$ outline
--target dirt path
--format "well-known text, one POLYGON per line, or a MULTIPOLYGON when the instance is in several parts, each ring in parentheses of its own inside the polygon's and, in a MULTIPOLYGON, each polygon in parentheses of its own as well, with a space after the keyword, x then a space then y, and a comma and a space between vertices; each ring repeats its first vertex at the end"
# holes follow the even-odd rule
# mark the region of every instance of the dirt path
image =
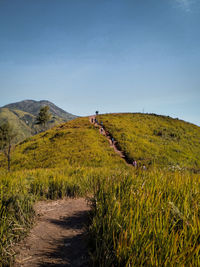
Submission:
POLYGON ((83 197, 78 199, 69 199, 53 201, 46 201, 38 202, 35 207, 37 218, 35 224, 27 238, 24 240, 17 246, 16 251, 18 254, 14 266, 15 267, 23 266, 24 267, 53 266, 57 267, 70 266, 79 267, 88 266, 87 242, 87 238, 84 226, 87 224, 88 218, 88 213, 90 209, 83 197))
POLYGON ((105 130, 102 126, 97 123, 95 123, 95 120, 96 116, 94 115, 89 117, 90 122, 96 126, 94 127, 98 127, 99 129, 100 134, 104 135, 108 140, 110 145, 111 146, 112 146, 114 150, 119 156, 125 160, 128 165, 132 166, 129 161, 125 156, 123 152, 117 148, 117 143, 116 141, 112 142, 112 139, 110 133, 106 131, 105 130))

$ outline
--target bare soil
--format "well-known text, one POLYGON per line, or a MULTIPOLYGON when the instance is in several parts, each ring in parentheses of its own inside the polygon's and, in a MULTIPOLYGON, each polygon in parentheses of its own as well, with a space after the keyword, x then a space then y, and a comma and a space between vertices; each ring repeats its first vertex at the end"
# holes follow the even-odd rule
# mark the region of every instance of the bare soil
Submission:
POLYGON ((53 201, 43 201, 39 202, 35 205, 35 209, 37 217, 36 221, 28 236, 23 241, 19 243, 15 250, 17 254, 14 267, 24 266, 22 267, 42 267, 47 266, 56 267, 71 266, 78 267, 89 266, 88 260, 87 237, 85 226, 88 222, 89 212, 90 208, 85 199, 81 198, 76 199, 68 199, 53 201))

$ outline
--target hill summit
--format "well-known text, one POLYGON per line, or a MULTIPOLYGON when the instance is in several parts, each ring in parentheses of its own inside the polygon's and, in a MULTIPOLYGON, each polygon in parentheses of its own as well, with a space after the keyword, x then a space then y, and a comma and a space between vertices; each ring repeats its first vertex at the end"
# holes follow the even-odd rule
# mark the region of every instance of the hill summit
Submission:
POLYGON ((69 113, 58 107, 54 104, 51 102, 47 100, 36 101, 34 100, 24 100, 19 102, 13 103, 3 106, 3 108, 14 109, 20 110, 31 114, 35 116, 38 114, 42 106, 49 106, 50 111, 53 117, 57 117, 62 118, 67 121, 72 119, 76 118, 76 116, 69 113))

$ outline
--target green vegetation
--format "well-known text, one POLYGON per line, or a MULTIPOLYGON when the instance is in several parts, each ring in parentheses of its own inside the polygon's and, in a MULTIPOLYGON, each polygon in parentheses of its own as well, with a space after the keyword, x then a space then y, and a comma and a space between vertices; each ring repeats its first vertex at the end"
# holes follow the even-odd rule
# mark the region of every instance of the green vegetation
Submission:
POLYGON ((41 131, 40 127, 36 123, 36 118, 42 107, 48 106, 52 115, 51 119, 48 123, 49 128, 59 124, 76 118, 76 116, 66 112, 56 106, 52 103, 48 101, 40 101, 27 100, 7 105, 0 109, 0 123, 7 121, 13 126, 15 130, 18 134, 15 139, 15 143, 16 143, 41 131))
POLYGON ((33 203, 38 199, 52 199, 61 198, 67 196, 71 197, 78 196, 85 196, 89 193, 93 192, 96 185, 96 180, 100 180, 105 176, 111 177, 115 175, 120 176, 122 172, 129 173, 133 170, 121 160, 108 145, 108 141, 103 136, 99 135, 98 131, 94 126, 90 124, 88 118, 80 118, 50 129, 50 130, 30 138, 18 144, 13 152, 12 163, 12 171, 10 174, 5 172, 6 163, 2 153, 0 156, 0 162, 1 166, 0 173, 0 241, 0 260, 5 265, 8 263, 12 254, 12 245, 14 241, 18 241, 22 235, 31 224, 31 218, 33 214, 33 203))
POLYGON ((13 253, 12 248, 12 244, 20 239, 25 234, 32 223, 32 218, 34 214, 33 207, 34 202, 38 199, 52 199, 61 198, 65 196, 73 197, 87 193, 87 189, 84 183, 84 179, 83 170, 79 169, 70 168, 66 170, 47 170, 41 169, 30 171, 21 171, 8 174, 8 173, 1 172, 0 187, 0 236, 0 262, 5 266, 10 261, 10 257, 13 253))
POLYGON ((13 128, 8 122, 5 122, 0 125, 0 151, 3 151, 4 155, 6 156, 8 168, 8 171, 10 171, 10 157, 12 145, 12 143, 16 135, 16 133, 14 133, 13 128))
POLYGON ((42 106, 49 106, 51 114, 52 114, 54 118, 59 118, 65 121, 71 120, 76 118, 77 116, 71 114, 63 110, 55 105, 51 102, 46 100, 37 101, 31 100, 26 100, 22 101, 6 105, 4 108, 8 108, 12 110, 19 110, 32 114, 33 116, 37 116, 42 106))
POLYGON ((28 194, 27 185, 27 181, 22 179, 23 172, 20 173, 20 175, 16 174, 16 175, 10 173, 2 172, 1 170, 0 177, 0 266, 9 266, 9 263, 13 254, 12 248, 13 242, 19 241, 20 237, 24 235, 31 223, 31 219, 33 216, 33 197, 28 194))
POLYGON ((98 120, 103 122, 105 127, 118 142, 118 145, 122 151, 124 151, 126 156, 131 160, 135 159, 141 164, 149 165, 154 164, 167 167, 176 168, 183 168, 192 169, 198 171, 200 170, 200 127, 194 125, 177 119, 173 119, 169 117, 152 114, 142 114, 136 113, 134 114, 114 114, 98 116, 98 120))
POLYGON ((47 125, 51 117, 51 115, 49 111, 49 107, 47 106, 43 106, 45 107, 41 107, 40 111, 36 118, 36 122, 39 126, 40 124, 43 129, 44 130, 42 131, 47 130, 47 125))
POLYGON ((12 173, 5 172, 6 164, 2 154, 0 157, 0 261, 4 267, 9 263, 12 253, 12 246, 14 242, 19 240, 31 225, 33 216, 33 203, 39 199, 55 199, 65 197, 92 196, 92 221, 90 228, 93 261, 95 266, 200 266, 200 180, 198 174, 192 174, 186 170, 172 171, 168 166, 176 163, 183 167, 199 169, 197 154, 199 146, 197 142, 199 135, 199 127, 180 121, 161 116, 138 114, 119 114, 98 116, 117 141, 129 157, 145 163, 154 162, 160 166, 167 164, 167 169, 152 167, 147 170, 137 169, 127 165, 114 151, 104 136, 100 135, 99 130, 89 123, 88 118, 79 118, 56 127, 27 139, 16 146, 12 158, 12 173), (175 154, 168 154, 176 144, 181 151, 177 161, 175 154), (189 152, 189 143, 194 151, 194 156, 190 150, 190 161, 186 161, 189 152), (161 128, 165 135, 155 132, 161 128), (179 133, 180 139, 174 139, 176 133, 179 133), (164 150, 166 155, 161 155, 164 150))
MULTIPOLYGON (((128 168, 122 159, 117 156, 111 147, 109 147, 108 142, 105 137, 101 136, 96 128, 90 124, 88 118, 79 118, 51 129, 45 132, 25 140, 16 146, 15 150, 13 153, 13 159, 11 163, 14 170, 19 169, 50 168, 72 166, 98 167, 123 168, 128 168)), ((5 166, 3 159, 0 158, 0 165, 5 166)))
POLYGON ((200 266, 200 184, 199 175, 183 174, 177 172, 173 173, 161 171, 153 170, 149 172, 145 171, 141 172, 136 175, 124 177, 115 177, 115 179, 104 179, 99 181, 93 202, 94 217, 91 227, 91 231, 94 249, 93 257, 96 261, 96 265, 105 266, 200 266))
POLYGON ((37 130, 32 128, 34 123, 34 116, 31 115, 25 112, 23 112, 19 110, 10 110, 7 108, 0 108, 0 121, 1 123, 8 122, 12 125, 13 125, 14 130, 18 133, 15 139, 15 142, 18 142, 25 139, 27 137, 33 135, 36 131, 37 130), (25 122, 28 121, 28 123, 25 122))

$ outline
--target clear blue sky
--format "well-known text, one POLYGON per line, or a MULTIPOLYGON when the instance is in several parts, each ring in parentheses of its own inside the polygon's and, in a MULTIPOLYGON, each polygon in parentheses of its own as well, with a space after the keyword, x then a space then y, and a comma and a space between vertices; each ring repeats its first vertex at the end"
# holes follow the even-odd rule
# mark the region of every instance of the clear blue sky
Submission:
POLYGON ((200 0, 82 0, 0 0, 0 106, 25 99, 49 100, 67 111, 77 115, 89 115, 98 109, 101 113, 118 112, 143 112, 162 114, 180 118, 200 125, 200 0))

